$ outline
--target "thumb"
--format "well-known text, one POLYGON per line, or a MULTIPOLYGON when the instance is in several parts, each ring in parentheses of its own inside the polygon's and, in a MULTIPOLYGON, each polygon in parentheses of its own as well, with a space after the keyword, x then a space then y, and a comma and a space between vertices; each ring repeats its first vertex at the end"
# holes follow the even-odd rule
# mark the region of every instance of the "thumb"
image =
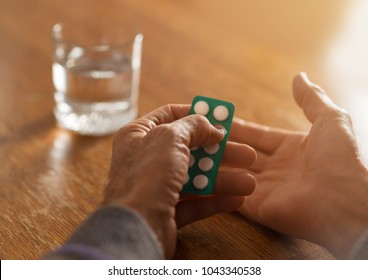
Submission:
POLYGON ((170 125, 176 128, 179 133, 182 140, 188 147, 205 146, 213 145, 220 142, 225 136, 226 131, 223 129, 219 129, 214 126, 203 116, 195 114, 197 115, 190 115, 178 120, 174 121, 170 125))
POLYGON ((310 81, 305 72, 299 74, 294 78, 293 83, 293 92, 294 98, 299 106, 303 109, 304 113, 308 120, 312 123, 320 116, 335 110, 339 110, 339 108, 327 95, 322 88, 315 84, 310 81))

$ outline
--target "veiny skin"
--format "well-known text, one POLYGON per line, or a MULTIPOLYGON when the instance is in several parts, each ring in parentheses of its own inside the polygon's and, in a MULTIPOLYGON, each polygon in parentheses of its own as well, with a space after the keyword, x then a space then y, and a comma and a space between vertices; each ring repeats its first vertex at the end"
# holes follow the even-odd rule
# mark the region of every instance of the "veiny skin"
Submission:
POLYGON ((215 214, 220 212, 236 210, 243 202, 245 195, 249 195, 254 189, 256 183, 254 177, 246 172, 246 168, 253 164, 256 158, 254 149, 245 144, 233 143, 229 141, 221 164, 228 169, 219 172, 214 189, 214 195, 204 197, 196 196, 179 196, 185 181, 189 162, 190 148, 197 146, 209 146, 219 142, 224 136, 223 131, 215 128, 205 117, 198 115, 189 115, 190 105, 168 105, 154 111, 122 128, 116 135, 114 139, 110 175, 106 190, 104 203, 117 205, 134 209, 147 221, 161 243, 166 257, 172 257, 176 246, 177 228, 189 223, 215 214), (243 169, 242 173, 238 169, 243 169))
POLYGON ((362 162, 354 134, 350 117, 345 111, 335 105, 320 87, 311 83, 305 74, 300 74, 293 80, 293 92, 295 100, 313 126, 308 134, 272 128, 237 120, 233 124, 231 140, 248 144, 256 149, 258 157, 256 162, 250 169, 257 180, 257 187, 252 195, 248 196, 239 211, 254 220, 279 232, 323 245, 339 258, 347 258, 357 240, 368 229, 368 193, 367 168, 362 162))

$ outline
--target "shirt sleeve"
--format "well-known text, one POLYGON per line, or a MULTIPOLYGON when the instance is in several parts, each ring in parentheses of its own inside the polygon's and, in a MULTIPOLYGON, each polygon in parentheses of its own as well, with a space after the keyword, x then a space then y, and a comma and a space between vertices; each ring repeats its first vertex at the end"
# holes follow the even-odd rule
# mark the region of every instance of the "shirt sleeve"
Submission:
POLYGON ((44 259, 129 259, 133 260, 144 259, 163 259, 164 257, 160 244, 152 230, 140 216, 132 210, 119 207, 108 206, 101 208, 92 214, 78 229, 64 245, 58 249, 45 256, 44 259))
POLYGON ((351 259, 362 260, 368 260, 368 229, 359 239, 354 246, 352 250, 349 258, 351 259))

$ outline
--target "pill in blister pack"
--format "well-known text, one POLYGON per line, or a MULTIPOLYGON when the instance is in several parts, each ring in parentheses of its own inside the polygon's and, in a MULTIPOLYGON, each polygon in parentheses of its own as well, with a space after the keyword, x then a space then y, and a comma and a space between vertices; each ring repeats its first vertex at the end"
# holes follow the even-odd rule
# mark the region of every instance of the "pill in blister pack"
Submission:
POLYGON ((220 100, 202 96, 198 96, 193 99, 190 114, 199 114, 205 116, 210 122, 212 124, 225 130, 225 136, 219 143, 211 146, 195 148, 191 150, 191 154, 188 169, 188 177, 182 191, 189 193, 207 195, 212 193, 221 161, 229 134, 235 109, 232 103, 220 100))

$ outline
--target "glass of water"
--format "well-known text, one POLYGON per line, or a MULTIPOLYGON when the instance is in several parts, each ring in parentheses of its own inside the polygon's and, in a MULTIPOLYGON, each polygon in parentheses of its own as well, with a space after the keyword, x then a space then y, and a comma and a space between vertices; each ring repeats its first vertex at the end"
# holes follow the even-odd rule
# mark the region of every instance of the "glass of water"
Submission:
POLYGON ((54 60, 52 68, 52 73, 55 90, 54 96, 56 104, 54 114, 59 126, 84 135, 106 135, 116 131, 125 124, 136 118, 139 89, 139 84, 143 35, 132 28, 107 21, 96 21, 84 21, 78 24, 66 24, 58 23, 53 27, 52 34, 54 45, 54 60))

